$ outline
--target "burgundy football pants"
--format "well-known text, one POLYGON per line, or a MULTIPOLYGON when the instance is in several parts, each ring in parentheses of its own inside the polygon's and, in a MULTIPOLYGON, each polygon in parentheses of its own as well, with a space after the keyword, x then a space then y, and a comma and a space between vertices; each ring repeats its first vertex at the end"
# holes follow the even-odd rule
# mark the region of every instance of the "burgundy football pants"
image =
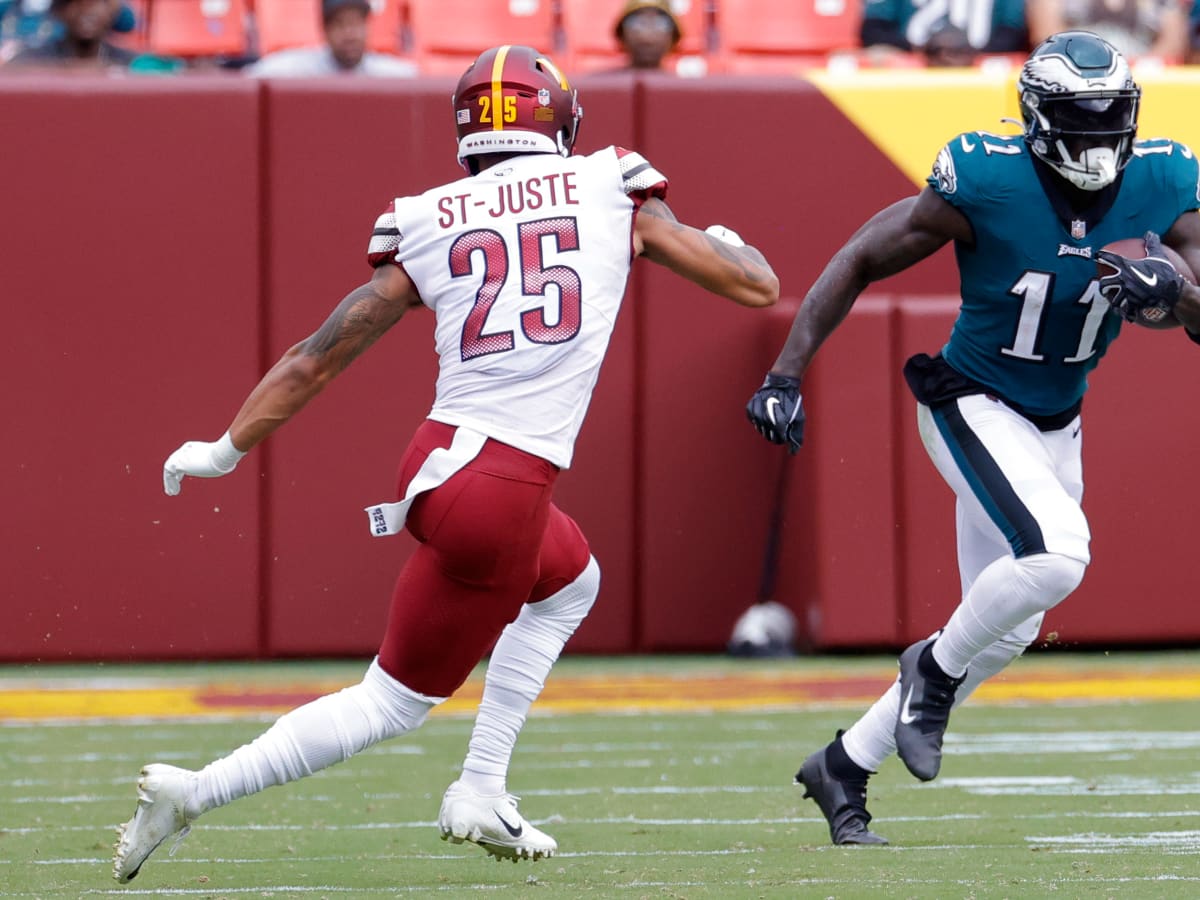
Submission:
MULTIPOLYGON (((410 689, 430 696, 448 697, 464 682, 477 662, 488 652, 504 627, 518 615, 524 603, 544 600, 575 580, 589 562, 589 547, 577 524, 550 501, 559 469, 545 460, 489 439, 477 457, 442 485, 418 496, 409 511, 405 527, 421 543, 402 569, 393 594, 386 632, 379 653, 380 667, 410 689)), ((417 430, 400 464, 399 497, 431 451, 451 445, 454 427, 428 420, 417 430)))

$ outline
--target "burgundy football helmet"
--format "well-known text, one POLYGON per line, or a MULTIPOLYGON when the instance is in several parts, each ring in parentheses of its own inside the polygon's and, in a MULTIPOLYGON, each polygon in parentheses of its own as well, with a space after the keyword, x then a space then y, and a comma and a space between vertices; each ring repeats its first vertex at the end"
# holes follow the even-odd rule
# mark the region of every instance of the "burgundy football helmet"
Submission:
POLYGON ((458 141, 458 161, 467 168, 467 157, 490 153, 557 153, 563 156, 570 155, 582 116, 576 93, 565 76, 549 58, 529 46, 503 45, 484 51, 461 77, 453 95, 458 141))

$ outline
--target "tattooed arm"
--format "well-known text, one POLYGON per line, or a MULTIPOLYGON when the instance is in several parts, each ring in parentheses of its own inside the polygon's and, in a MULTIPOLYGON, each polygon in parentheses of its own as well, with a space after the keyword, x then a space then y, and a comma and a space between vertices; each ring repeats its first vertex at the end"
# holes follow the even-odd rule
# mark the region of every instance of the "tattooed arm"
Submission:
POLYGON ((338 305, 315 333, 286 351, 248 396, 229 429, 234 446, 240 451, 248 451, 282 425, 402 317, 407 310, 421 302, 415 287, 402 268, 386 263, 377 268, 371 281, 351 291, 338 305))
POLYGON ((735 246, 705 232, 679 222, 665 202, 657 198, 651 198, 642 205, 635 220, 634 243, 636 253, 666 267, 712 292, 747 306, 761 307, 773 305, 779 296, 779 281, 763 255, 751 246, 735 246))

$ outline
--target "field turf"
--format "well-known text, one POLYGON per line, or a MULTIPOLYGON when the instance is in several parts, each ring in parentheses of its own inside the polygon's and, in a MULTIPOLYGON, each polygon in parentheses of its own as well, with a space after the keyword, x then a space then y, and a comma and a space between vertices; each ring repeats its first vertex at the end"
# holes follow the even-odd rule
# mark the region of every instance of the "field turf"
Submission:
POLYGON ((823 818, 790 782, 802 758, 848 724, 892 680, 894 661, 883 657, 815 658, 741 662, 719 657, 563 659, 517 748, 509 784, 526 816, 559 839, 560 855, 534 863, 497 863, 475 846, 442 843, 434 825, 440 797, 462 761, 480 683, 477 677, 417 733, 383 744, 311 778, 245 799, 202 818, 172 858, 161 847, 130 886, 116 885, 110 874, 115 826, 132 814, 136 773, 149 760, 196 767, 256 736, 282 709, 359 678, 366 662, 0 668, 0 898, 344 898, 493 896, 551 898, 1195 898, 1200 889, 1200 654, 1056 654, 1034 653, 954 715, 940 779, 918 783, 893 758, 871 782, 872 827, 893 842, 882 848, 833 848, 823 818))

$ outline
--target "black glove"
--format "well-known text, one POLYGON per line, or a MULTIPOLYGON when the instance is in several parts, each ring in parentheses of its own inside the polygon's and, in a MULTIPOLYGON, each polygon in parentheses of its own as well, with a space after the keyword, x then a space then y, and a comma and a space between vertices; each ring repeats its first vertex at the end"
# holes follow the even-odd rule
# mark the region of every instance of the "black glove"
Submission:
POLYGON ((1159 236, 1153 232, 1147 232, 1144 237, 1146 256, 1142 259, 1129 259, 1104 250, 1098 251, 1098 260, 1114 270, 1114 274, 1099 278, 1099 290, 1113 309, 1126 321, 1133 322, 1141 316, 1152 322, 1159 321, 1172 311, 1183 290, 1184 278, 1166 257, 1159 236))
POLYGON ((775 444, 788 444, 790 453, 794 454, 802 447, 805 419, 799 387, 800 379, 774 374, 768 374, 761 388, 757 390, 748 403, 746 409, 747 417, 763 437, 775 444))

